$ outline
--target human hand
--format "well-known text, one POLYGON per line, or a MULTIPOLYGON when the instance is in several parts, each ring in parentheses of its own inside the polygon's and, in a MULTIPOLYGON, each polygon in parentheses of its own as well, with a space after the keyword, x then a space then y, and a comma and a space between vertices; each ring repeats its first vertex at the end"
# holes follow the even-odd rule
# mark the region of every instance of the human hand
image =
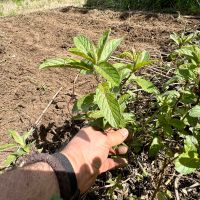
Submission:
POLYGON ((119 146, 116 150, 112 149, 112 147, 121 144, 128 136, 128 129, 121 129, 116 131, 112 130, 109 130, 105 132, 98 131, 91 127, 86 128, 82 128, 77 134, 61 152, 63 154, 69 159, 74 169, 76 176, 79 189, 83 193, 89 189, 95 181, 97 176, 102 173, 114 168, 123 166, 127 163, 126 159, 122 158, 108 158, 108 154, 125 154, 128 149, 126 146, 119 146))

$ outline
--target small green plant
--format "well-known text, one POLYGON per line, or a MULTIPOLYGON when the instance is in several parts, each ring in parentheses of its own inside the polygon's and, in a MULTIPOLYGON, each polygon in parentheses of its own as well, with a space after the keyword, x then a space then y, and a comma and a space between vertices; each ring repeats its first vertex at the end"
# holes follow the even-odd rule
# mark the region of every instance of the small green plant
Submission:
POLYGON ((162 165, 158 178, 155 182, 156 187, 152 195, 152 200, 159 196, 168 196, 161 188, 162 179, 165 169, 170 165, 174 164, 176 171, 182 174, 189 174, 200 168, 199 150, 200 136, 199 137, 200 127, 199 119, 200 117, 200 50, 198 40, 199 32, 187 35, 183 34, 179 35, 174 33, 171 38, 177 46, 175 50, 170 54, 170 66, 174 68, 174 75, 165 82, 160 82, 158 88, 151 82, 145 78, 137 75, 137 71, 143 67, 154 64, 156 61, 151 60, 148 52, 144 51, 139 52, 131 51, 126 51, 118 55, 120 62, 115 62, 110 59, 112 55, 123 39, 109 40, 110 31, 105 31, 96 45, 84 36, 78 36, 74 38, 74 44, 76 46, 68 51, 81 59, 68 58, 58 59, 50 59, 45 61, 40 65, 40 69, 55 67, 69 67, 79 69, 81 73, 88 74, 93 74, 98 82, 96 91, 79 98, 73 106, 73 116, 74 120, 83 120, 94 126, 104 129, 109 127, 114 128, 120 128, 125 127, 134 132, 136 139, 132 142, 133 150, 138 153, 139 151, 139 142, 149 144, 149 156, 159 160, 159 154, 164 157, 162 165), (151 107, 143 107, 144 110, 131 109, 131 106, 134 102, 139 87, 140 94, 140 101, 145 101, 146 97, 150 103, 151 107), (146 114, 141 116, 141 112, 146 114))
POLYGON ((27 141, 28 137, 33 133, 29 132, 25 132, 22 136, 17 133, 16 131, 12 130, 8 132, 9 136, 13 139, 13 143, 4 144, 0 145, 0 153, 3 152, 11 152, 7 157, 5 161, 4 162, 5 167, 9 167, 10 165, 15 163, 16 160, 20 157, 30 153, 31 149, 32 145, 33 147, 34 142, 27 144, 26 139, 27 141))
POLYGON ((111 63, 109 59, 123 39, 117 39, 109 40, 110 31, 106 31, 99 40, 97 45, 96 45, 84 36, 78 36, 74 38, 74 42, 75 48, 69 49, 69 52, 82 59, 62 58, 64 59, 49 59, 40 65, 40 69, 55 67, 68 67, 80 69, 81 73, 90 74, 94 74, 95 77, 99 84, 98 85, 95 93, 88 94, 78 99, 73 108, 73 113, 75 114, 74 119, 78 120, 82 119, 87 120, 94 126, 104 129, 107 127, 118 128, 134 124, 134 113, 128 112, 127 104, 133 97, 130 93, 127 88, 129 82, 134 81, 147 90, 152 92, 156 92, 151 83, 134 74, 136 71, 144 66, 152 63, 148 52, 144 51, 140 52, 135 52, 127 51, 120 55, 122 57, 127 57, 131 60, 130 64, 120 63, 111 63))

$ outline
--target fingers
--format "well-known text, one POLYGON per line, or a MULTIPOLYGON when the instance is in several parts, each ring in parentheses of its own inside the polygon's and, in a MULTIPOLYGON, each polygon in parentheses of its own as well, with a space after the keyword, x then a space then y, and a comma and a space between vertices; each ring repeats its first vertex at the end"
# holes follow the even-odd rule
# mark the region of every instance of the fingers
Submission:
POLYGON ((120 146, 116 149, 114 150, 112 147, 109 151, 109 155, 119 155, 126 154, 128 150, 128 148, 129 147, 122 145, 120 146))
POLYGON ((127 160, 124 158, 116 158, 110 159, 112 158, 107 158, 107 159, 102 165, 99 170, 100 173, 102 173, 115 168, 118 167, 122 167, 126 165, 127 165, 127 160))
POLYGON ((126 154, 128 150, 128 147, 126 146, 119 146, 115 151, 117 155, 119 155, 126 154))
POLYGON ((108 142, 110 146, 110 147, 118 145, 122 143, 128 136, 128 130, 124 128, 122 129, 120 129, 116 131, 112 130, 113 131, 108 131, 107 134, 108 142))

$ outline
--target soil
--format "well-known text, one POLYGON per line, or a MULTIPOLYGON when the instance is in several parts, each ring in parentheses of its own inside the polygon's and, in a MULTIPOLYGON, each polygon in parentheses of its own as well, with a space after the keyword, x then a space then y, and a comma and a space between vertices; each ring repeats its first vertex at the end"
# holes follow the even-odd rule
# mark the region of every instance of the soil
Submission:
MULTIPOLYGON (((70 124, 70 113, 74 81, 79 71, 70 69, 55 69, 40 71, 38 66, 44 59, 54 57, 64 57, 67 53, 67 49, 72 46, 73 37, 79 34, 83 34, 96 41, 102 32, 107 29, 111 28, 112 32, 111 37, 124 37, 124 41, 117 52, 127 49, 135 48, 136 50, 143 49, 148 50, 153 57, 165 54, 169 46, 169 35, 173 32, 180 32, 186 29, 190 29, 199 24, 199 20, 195 19, 179 19, 169 14, 134 12, 118 12, 107 10, 89 10, 69 7, 60 9, 38 12, 10 17, 0 18, 0 113, 0 143, 4 143, 9 141, 7 134, 8 129, 12 129, 16 130, 20 133, 31 129, 42 112, 57 91, 62 87, 62 89, 43 116, 37 132, 44 141, 39 144, 52 152, 64 141, 68 139, 70 130, 76 132, 80 126, 70 124)), ((94 89, 96 83, 94 77, 81 75, 79 76, 75 86, 75 95, 80 96, 94 89)), ((133 181, 131 185, 136 184, 131 190, 137 191, 137 195, 148 189, 151 180, 145 180, 145 185, 140 185, 133 181)), ((1 155, 0 160, 2 161, 5 155, 1 155)), ((127 172, 122 172, 125 177, 127 172)))

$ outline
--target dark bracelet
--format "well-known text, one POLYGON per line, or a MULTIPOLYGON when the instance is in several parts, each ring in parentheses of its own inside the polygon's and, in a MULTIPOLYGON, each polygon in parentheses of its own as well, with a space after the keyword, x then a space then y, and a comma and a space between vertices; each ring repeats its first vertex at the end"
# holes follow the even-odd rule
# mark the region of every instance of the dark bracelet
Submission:
POLYGON ((40 153, 42 154, 36 153, 28 156, 27 156, 23 159, 24 165, 33 164, 37 162, 45 162, 49 164, 54 171, 58 181, 60 190, 60 195, 63 200, 75 200, 79 199, 80 194, 80 190, 78 188, 77 183, 76 176, 74 172, 73 168, 67 157, 60 153, 56 153, 52 155, 45 153, 40 153))

